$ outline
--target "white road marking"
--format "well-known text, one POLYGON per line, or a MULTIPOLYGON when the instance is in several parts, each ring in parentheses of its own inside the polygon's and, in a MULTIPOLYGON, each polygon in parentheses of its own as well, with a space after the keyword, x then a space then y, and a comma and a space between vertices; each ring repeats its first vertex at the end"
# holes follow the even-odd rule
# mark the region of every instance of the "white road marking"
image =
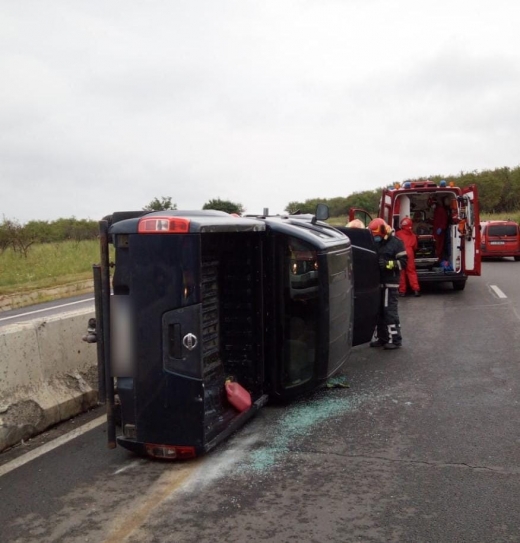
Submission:
POLYGON ((87 298, 89 299, 81 300, 77 301, 59 305, 43 309, 40 309, 28 312, 6 317, 0 318, 0 321, 8 320, 17 318, 42 312, 62 308, 81 303, 92 301, 95 299, 93 298, 87 298))
POLYGON ((0 477, 19 467, 20 467, 33 460, 91 430, 101 425, 106 422, 106 415, 103 415, 83 425, 60 437, 35 449, 30 452, 5 464, 0 467, 0 477))
POLYGON ((490 287, 495 293, 499 298, 507 298, 507 294, 506 296, 496 285, 490 285, 490 287))

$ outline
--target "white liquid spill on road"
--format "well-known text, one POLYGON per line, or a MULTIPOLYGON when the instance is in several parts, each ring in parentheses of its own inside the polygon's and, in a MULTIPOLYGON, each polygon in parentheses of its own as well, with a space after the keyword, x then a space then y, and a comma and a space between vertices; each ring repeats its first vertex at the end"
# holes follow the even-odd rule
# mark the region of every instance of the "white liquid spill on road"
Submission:
POLYGON ((236 470, 238 464, 244 461, 251 449, 258 441, 260 436, 253 435, 246 438, 234 439, 231 446, 215 453, 209 453, 202 464, 192 473, 179 489, 179 491, 188 493, 199 491, 212 482, 226 476, 236 470))
POLYGON ((117 475, 135 467, 142 465, 147 463, 148 461, 144 459, 140 459, 140 460, 131 461, 131 462, 124 466, 116 470, 113 475, 117 475))
POLYGON ((260 473, 269 471, 284 461, 286 454, 296 454, 303 439, 312 435, 317 426, 326 426, 327 421, 357 409, 367 400, 367 395, 351 396, 337 396, 331 392, 309 400, 302 400, 286 408, 287 410, 275 421, 265 427, 261 424, 256 424, 253 419, 244 431, 257 433, 232 438, 229 446, 218 452, 208 454, 201 465, 194 471, 178 490, 187 493, 199 491, 207 485, 230 474, 260 473))

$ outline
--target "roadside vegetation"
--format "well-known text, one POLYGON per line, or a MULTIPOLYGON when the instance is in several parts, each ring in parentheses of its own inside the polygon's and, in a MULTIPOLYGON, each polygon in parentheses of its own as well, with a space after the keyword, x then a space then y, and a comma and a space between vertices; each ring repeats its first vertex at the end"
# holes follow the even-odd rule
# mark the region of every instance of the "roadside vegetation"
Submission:
POLYGON ((0 253, 0 295, 5 295, 35 290, 88 280, 92 278, 92 264, 99 262, 100 250, 98 240, 70 241, 71 240, 52 243, 35 243, 25 255, 9 246, 0 253))
MULTIPOLYGON (((22 224, 15 219, 4 218, 0 223, 0 296, 24 293, 85 281, 92 279, 92 265, 100 261, 100 251, 98 239, 99 226, 97 221, 69 218, 64 218, 53 221, 32 221, 22 224)), ((209 200, 202 209, 216 209, 230 213, 241 213, 245 210, 241 204, 217 198, 209 200)), ((170 197, 155 198, 143 207, 144 211, 176 210, 177 206, 170 197)))
POLYGON ((0 225, 0 295, 31 291, 90 279, 92 275, 90 270, 93 263, 99 260, 99 248, 97 240, 98 228, 97 222, 72 218, 50 221, 31 221, 23 225, 14 220, 4 218, 0 225))
MULTIPOLYGON (((21 225, 17 220, 4 217, 0 225, 0 296, 52 287, 92 279, 92 264, 99 262, 98 226, 97 221, 69 218, 52 221, 32 221, 21 225)), ((437 183, 443 179, 458 186, 478 185, 481 220, 492 220, 509 219, 520 223, 520 167, 512 168, 505 167, 487 171, 464 173, 454 176, 429 176, 429 180, 437 183)), ((317 203, 326 203, 329 207, 331 217, 328 222, 333 225, 345 225, 348 221, 348 210, 352 207, 362 208, 376 216, 382 189, 366 191, 356 192, 348 196, 327 199, 319 198, 291 202, 285 207, 286 212, 314 213, 317 203)), ((246 211, 242 204, 217 198, 207 201, 201 209, 212 209, 241 214, 246 211)), ((177 204, 172 201, 172 197, 162 197, 151 200, 142 210, 157 211, 168 209, 177 209, 177 204)))
MULTIPOLYGON (((26 253, 9 246, 0 251, 0 296, 25 292, 88 280, 92 279, 92 265, 99 262, 99 244, 97 239, 79 241, 67 240, 50 243, 34 243, 26 253)), ((510 219, 520 223, 520 211, 507 214, 482 214, 481 220, 489 220, 510 219)), ((348 220, 347 215, 329 218, 329 224, 344 226, 348 220)))
MULTIPOLYGON (((455 186, 463 187, 474 184, 478 187, 481 216, 493 215, 513 219, 513 215, 520 215, 520 166, 513 168, 506 167, 478 172, 462 172, 457 175, 433 175, 423 178, 400 180, 394 182, 402 183, 406 181, 423 181, 427 179, 438 184, 443 179, 448 183, 453 182, 455 186)), ((381 188, 373 190, 356 192, 345 197, 326 198, 314 198, 303 201, 292 201, 287 206, 285 211, 307 213, 313 213, 318 203, 323 203, 329 206, 331 217, 346 217, 350 208, 362 208, 374 215, 377 213, 381 192, 381 188)), ((386 186, 394 186, 393 181, 386 186)))

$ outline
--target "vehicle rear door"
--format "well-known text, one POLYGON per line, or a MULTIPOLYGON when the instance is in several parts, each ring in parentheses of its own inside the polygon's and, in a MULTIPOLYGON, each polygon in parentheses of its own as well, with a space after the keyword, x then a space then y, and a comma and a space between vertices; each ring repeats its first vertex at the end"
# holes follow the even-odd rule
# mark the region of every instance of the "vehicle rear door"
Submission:
POLYGON ((352 342, 353 346, 370 342, 378 318, 380 297, 380 280, 377 254, 375 245, 371 234, 367 229, 342 227, 336 227, 342 232, 349 237, 352 245, 353 255, 354 285, 354 315, 353 338, 352 342))
POLYGON ((349 211, 349 221, 356 219, 360 220, 364 225, 366 228, 372 219, 372 216, 368 212, 363 209, 359 208, 350 208, 349 211))
POLYGON ((464 241, 462 246, 465 271, 467 275, 481 275, 481 258, 480 247, 481 239, 478 194, 478 190, 476 185, 471 185, 462 189, 463 205, 465 209, 466 217, 466 226, 464 236, 464 241))
POLYGON ((495 255, 497 256, 513 254, 518 252, 519 235, 518 226, 512 222, 491 222, 487 228, 487 240, 486 249, 490 256, 495 255))
MULTIPOLYGON (((383 218, 388 224, 392 224, 392 220, 394 212, 394 207, 396 199, 395 197, 396 193, 395 189, 383 189, 381 195, 377 217, 383 218)), ((360 219, 366 228, 370 222, 374 217, 363 208, 349 208, 349 221, 356 219, 360 219)))

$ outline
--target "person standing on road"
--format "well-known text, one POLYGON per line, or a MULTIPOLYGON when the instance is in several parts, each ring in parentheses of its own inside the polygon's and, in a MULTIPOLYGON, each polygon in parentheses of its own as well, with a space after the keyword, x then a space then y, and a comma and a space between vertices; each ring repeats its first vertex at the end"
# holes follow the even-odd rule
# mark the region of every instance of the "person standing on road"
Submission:
POLYGON ((398 349, 402 344, 401 327, 398 312, 398 292, 400 272, 406 268, 408 257, 403 242, 395 236, 391 227, 382 218, 376 218, 369 223, 368 227, 376 244, 378 253, 381 283, 380 304, 380 310, 374 338, 370 343, 370 347, 382 347, 386 349, 398 349))
POLYGON ((401 230, 397 231, 395 235, 403 242, 407 255, 407 261, 406 268, 400 271, 399 296, 406 296, 408 284, 416 297, 420 296, 420 289, 415 264, 415 251, 417 250, 418 244, 417 236, 412 232, 413 222, 409 217, 406 217, 400 222, 401 230))
POLYGON ((446 232, 448 226, 449 218, 447 209, 444 206, 444 202, 439 199, 432 200, 431 206, 434 210, 433 215, 433 234, 436 246, 436 256, 438 259, 442 259, 444 251, 446 232))

